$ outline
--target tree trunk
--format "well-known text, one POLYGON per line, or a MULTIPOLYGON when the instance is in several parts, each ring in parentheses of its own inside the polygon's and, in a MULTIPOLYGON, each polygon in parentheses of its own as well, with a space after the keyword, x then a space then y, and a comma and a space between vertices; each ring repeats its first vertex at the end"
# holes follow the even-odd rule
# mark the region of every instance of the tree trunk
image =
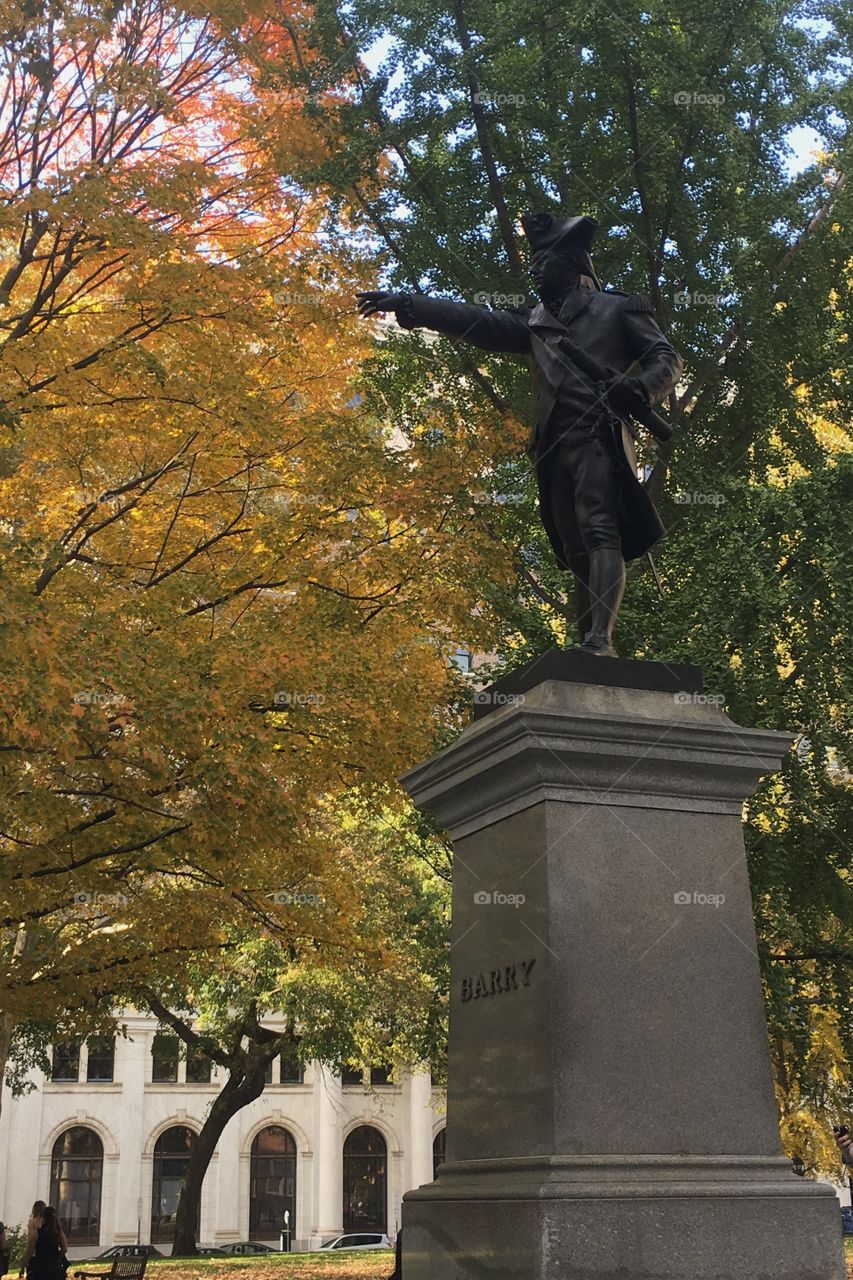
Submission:
MULTIPOLYGON (((2 1112, 2 1092, 6 1069, 16 1024, 15 1018, 8 1013, 4 1012, 0 1015, 0 1112, 2 1112)), ((13 963, 22 964, 25 958, 31 955, 35 947, 37 934, 33 929, 27 930, 22 924, 17 931, 13 951, 13 963)))
POLYGON ((3 1013, 0 1017, 0 1115, 2 1111, 2 1091, 12 1038, 15 1027, 15 1021, 11 1014, 3 1013))
POLYGON ((264 1089, 266 1061, 247 1071, 233 1067, 222 1090, 216 1099, 192 1149, 178 1204, 172 1254, 176 1256, 197 1256, 197 1226, 199 1215, 202 1184, 218 1141, 228 1122, 241 1109, 261 1095, 264 1089))
POLYGON ((506 202, 488 126, 487 114, 482 104, 479 81, 474 70, 471 41, 463 6, 463 0, 451 0, 457 35, 462 52, 462 70, 467 83, 470 107, 483 163, 486 173, 488 189, 495 209, 502 240, 513 276, 519 281, 525 280, 525 270, 516 244, 512 221, 506 202))

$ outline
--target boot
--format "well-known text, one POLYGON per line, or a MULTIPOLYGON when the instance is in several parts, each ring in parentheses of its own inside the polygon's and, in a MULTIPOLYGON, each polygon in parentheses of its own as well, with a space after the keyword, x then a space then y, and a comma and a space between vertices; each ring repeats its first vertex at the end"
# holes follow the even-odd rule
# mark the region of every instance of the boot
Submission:
POLYGON ((591 599, 591 628, 584 637, 581 647, 583 651, 599 656, 618 657, 617 653, 612 644, 612 634, 624 592, 626 579, 625 564, 620 550, 605 548, 590 552, 589 592, 591 599))
POLYGON ((574 594, 576 613, 576 625, 578 640, 581 645, 592 624, 591 615, 591 603, 589 589, 590 562, 587 556, 572 557, 569 562, 574 582, 574 594))

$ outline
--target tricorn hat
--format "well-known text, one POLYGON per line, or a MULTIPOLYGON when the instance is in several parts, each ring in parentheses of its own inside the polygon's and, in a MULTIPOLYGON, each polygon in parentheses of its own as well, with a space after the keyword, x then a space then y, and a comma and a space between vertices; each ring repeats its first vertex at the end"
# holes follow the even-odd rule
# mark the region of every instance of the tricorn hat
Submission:
POLYGON ((596 219, 586 215, 577 216, 559 220, 546 213, 531 213, 522 215, 521 222, 526 237, 534 252, 545 249, 571 252, 573 256, 579 250, 583 253, 590 254, 593 238, 599 225, 596 219))
POLYGON ((590 276, 599 290, 601 285, 592 265, 590 254, 593 238, 600 223, 594 218, 586 215, 558 219, 547 213, 528 213, 521 216, 522 227, 533 252, 548 250, 574 258, 579 256, 583 265, 583 273, 590 276))

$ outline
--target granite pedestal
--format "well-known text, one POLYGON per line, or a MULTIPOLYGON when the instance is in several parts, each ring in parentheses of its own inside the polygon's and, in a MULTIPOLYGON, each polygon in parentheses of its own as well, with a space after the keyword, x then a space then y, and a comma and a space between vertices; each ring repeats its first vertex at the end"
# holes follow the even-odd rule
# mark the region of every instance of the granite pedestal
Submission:
POLYGON ((403 1280, 843 1280, 839 1204, 830 1187, 798 1178, 780 1148, 742 830, 742 807, 762 776, 775 771, 791 740, 787 734, 738 727, 702 692, 698 669, 621 661, 620 683, 593 683, 612 661, 568 653, 494 687, 476 719, 452 746, 403 778, 412 799, 450 832, 455 846, 447 1156, 436 1181, 406 1195, 403 1208, 403 1280))

